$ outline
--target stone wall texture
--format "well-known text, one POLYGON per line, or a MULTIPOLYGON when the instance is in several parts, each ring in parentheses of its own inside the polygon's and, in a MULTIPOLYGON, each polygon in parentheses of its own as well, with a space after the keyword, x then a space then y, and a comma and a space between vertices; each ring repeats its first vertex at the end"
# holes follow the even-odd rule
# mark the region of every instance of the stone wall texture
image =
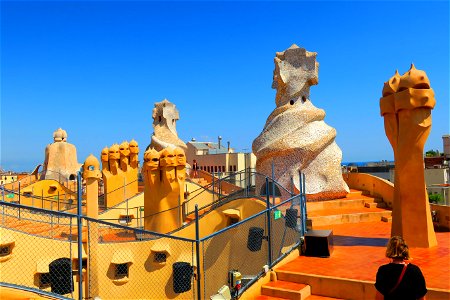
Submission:
MULTIPOLYGON (((335 141, 336 130, 324 122, 325 111, 314 106, 309 98, 310 86, 318 84, 318 64, 316 60, 317 53, 309 52, 293 44, 288 50, 276 53, 272 88, 276 89, 276 108, 269 116, 262 132, 253 142, 253 152, 257 157, 256 168, 258 172, 271 176, 273 162, 275 179, 288 189, 293 185, 298 192, 299 188, 299 171, 305 174, 306 182, 306 192, 308 200, 324 200, 345 197, 349 190, 342 177, 341 165, 342 153, 335 141)), ((257 182, 257 191, 261 190, 264 182, 257 182)))
POLYGON ((151 143, 146 149, 152 148, 158 151, 162 151, 164 149, 168 147, 178 147, 182 148, 185 153, 187 150, 187 146, 178 136, 176 129, 176 123, 179 119, 179 113, 174 104, 170 102, 165 98, 163 101, 156 103, 152 113, 153 120, 153 124, 154 132, 151 138, 151 143))

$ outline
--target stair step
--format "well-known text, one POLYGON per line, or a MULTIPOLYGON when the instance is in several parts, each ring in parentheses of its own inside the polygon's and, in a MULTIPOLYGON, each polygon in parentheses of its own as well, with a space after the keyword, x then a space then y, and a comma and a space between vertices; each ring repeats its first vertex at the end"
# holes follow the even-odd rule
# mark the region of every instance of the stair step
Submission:
POLYGON ((363 193, 364 192, 360 190, 350 189, 350 190, 349 194, 354 195, 362 195, 363 193))
POLYGON ((307 297, 311 295, 311 289, 309 285, 294 282, 277 280, 277 281, 270 282, 262 286, 261 291, 262 295, 266 295, 267 296, 283 298, 293 300, 303 300, 307 297))
POLYGON ((363 207, 365 203, 375 202, 375 198, 357 198, 347 199, 342 199, 325 201, 311 202, 307 202, 307 210, 308 212, 317 211, 325 209, 330 209, 353 208, 359 208, 363 207))
POLYGON ((263 295, 259 295, 254 298, 256 300, 286 300, 287 298, 274 297, 270 296, 263 295))
POLYGON ((392 222, 392 216, 387 217, 389 216, 383 216, 382 218, 381 216, 381 221, 386 222, 392 222))
POLYGON ((340 298, 335 298, 322 296, 314 295, 312 295, 308 297, 307 296, 306 300, 345 300, 340 298))
POLYGON ((389 210, 384 210, 375 208, 371 209, 372 211, 367 211, 371 208, 362 208, 361 211, 358 211, 347 213, 346 214, 344 210, 341 214, 334 212, 334 214, 328 214, 320 215, 320 212, 314 216, 307 216, 313 226, 323 226, 337 224, 349 223, 370 222, 380 221, 380 218, 385 217, 390 217, 393 213, 389 210))
POLYGON ((365 207, 370 208, 387 208, 386 203, 382 202, 371 202, 373 203, 366 202, 364 205, 365 207))

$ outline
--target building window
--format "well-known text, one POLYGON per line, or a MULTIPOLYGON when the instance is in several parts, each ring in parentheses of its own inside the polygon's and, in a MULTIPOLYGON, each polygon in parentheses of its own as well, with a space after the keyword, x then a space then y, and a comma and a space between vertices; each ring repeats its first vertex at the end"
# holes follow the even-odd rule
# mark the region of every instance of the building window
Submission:
POLYGON ((232 170, 232 166, 230 164, 229 168, 229 172, 230 172, 234 171, 232 170))
POLYGON ((222 172, 226 172, 226 170, 225 166, 222 166, 222 172))
POLYGON ((235 164, 233 167, 233 171, 236 172, 237 169, 235 164))
POLYGON ((7 256, 11 254, 11 245, 3 245, 5 246, 0 246, 0 257, 2 257, 7 256))
POLYGON ((120 279, 126 277, 128 277, 129 272, 128 267, 128 263, 123 263, 125 264, 116 264, 115 273, 115 279, 120 279))
POLYGON ((219 172, 217 170, 217 166, 214 166, 214 172, 218 173, 216 172, 219 172))
POLYGON ((154 255, 154 262, 159 263, 165 263, 167 258, 167 253, 165 252, 155 252, 154 255))

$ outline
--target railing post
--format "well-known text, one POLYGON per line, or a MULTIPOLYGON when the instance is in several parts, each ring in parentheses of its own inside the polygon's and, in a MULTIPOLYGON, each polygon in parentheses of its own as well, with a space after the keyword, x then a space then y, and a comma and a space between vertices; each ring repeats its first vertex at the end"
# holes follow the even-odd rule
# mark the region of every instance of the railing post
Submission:
POLYGON ((300 170, 299 173, 299 179, 300 203, 301 215, 302 225, 301 232, 303 237, 307 231, 306 228, 306 220, 307 216, 306 207, 305 185, 305 176, 300 170))
POLYGON ((178 225, 179 229, 182 225, 182 212, 181 201, 181 197, 182 196, 178 195, 178 210, 177 208, 178 212, 177 211, 178 219, 178 223, 179 223, 178 225))
POLYGON ((269 189, 268 182, 269 184, 269 179, 270 178, 266 177, 266 202, 267 222, 267 231, 268 251, 268 264, 270 269, 272 266, 272 254, 271 235, 271 220, 270 201, 269 189))
MULTIPOLYGON (((2 224, 5 224, 5 205, 2 205, 2 224)), ((4 193, 5 195, 5 189, 3 184, 2 187, 2 198, 3 202, 5 202, 5 198, 3 197, 5 197, 4 193)))
POLYGON ((272 159, 272 166, 271 164, 272 172, 272 204, 275 205, 275 191, 274 178, 275 174, 274 169, 274 162, 272 159))
POLYGON ((199 219, 198 204, 196 204, 195 207, 195 224, 196 244, 196 254, 197 274, 196 278, 197 282, 197 299, 200 300, 202 299, 201 294, 201 274, 200 253, 200 244, 199 223, 199 219))
POLYGON ((82 197, 81 176, 81 172, 77 172, 77 217, 78 237, 77 241, 78 249, 78 274, 79 278, 78 285, 78 300, 82 300, 83 290, 83 286, 82 263, 82 197))
POLYGON ((212 202, 216 201, 213 199, 215 198, 214 195, 214 180, 215 182, 214 178, 215 180, 214 173, 212 173, 212 187, 213 201, 212 202))
MULTIPOLYGON (((21 184, 19 180, 18 184, 19 188, 18 192, 19 190, 18 201, 19 205, 21 204, 21 198, 20 194, 21 190, 21 184)), ((21 209, 19 206, 18 212, 18 217, 20 220, 21 216, 21 209)), ((13 191, 14 193, 14 188, 13 191)))

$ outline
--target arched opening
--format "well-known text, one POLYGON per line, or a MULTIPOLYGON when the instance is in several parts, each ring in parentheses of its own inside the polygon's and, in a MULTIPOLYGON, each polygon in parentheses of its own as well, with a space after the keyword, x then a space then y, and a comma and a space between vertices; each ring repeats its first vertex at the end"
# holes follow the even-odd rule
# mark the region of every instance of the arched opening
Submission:
MULTIPOLYGON (((279 197, 277 196, 281 196, 281 194, 280 190, 277 185, 274 185, 274 190, 273 189, 273 182, 268 182, 269 188, 269 192, 268 192, 270 196, 272 196, 274 191, 274 196, 279 197)), ((266 195, 266 184, 265 182, 262 186, 260 191, 260 195, 266 195)))
POLYGON ((49 273, 51 289, 52 292, 58 294, 62 295, 70 293, 74 291, 72 276, 72 266, 70 258, 60 258, 55 260, 49 264, 49 273))
POLYGON ((76 179, 76 175, 75 174, 71 174, 69 177, 69 180, 75 180, 76 179))

